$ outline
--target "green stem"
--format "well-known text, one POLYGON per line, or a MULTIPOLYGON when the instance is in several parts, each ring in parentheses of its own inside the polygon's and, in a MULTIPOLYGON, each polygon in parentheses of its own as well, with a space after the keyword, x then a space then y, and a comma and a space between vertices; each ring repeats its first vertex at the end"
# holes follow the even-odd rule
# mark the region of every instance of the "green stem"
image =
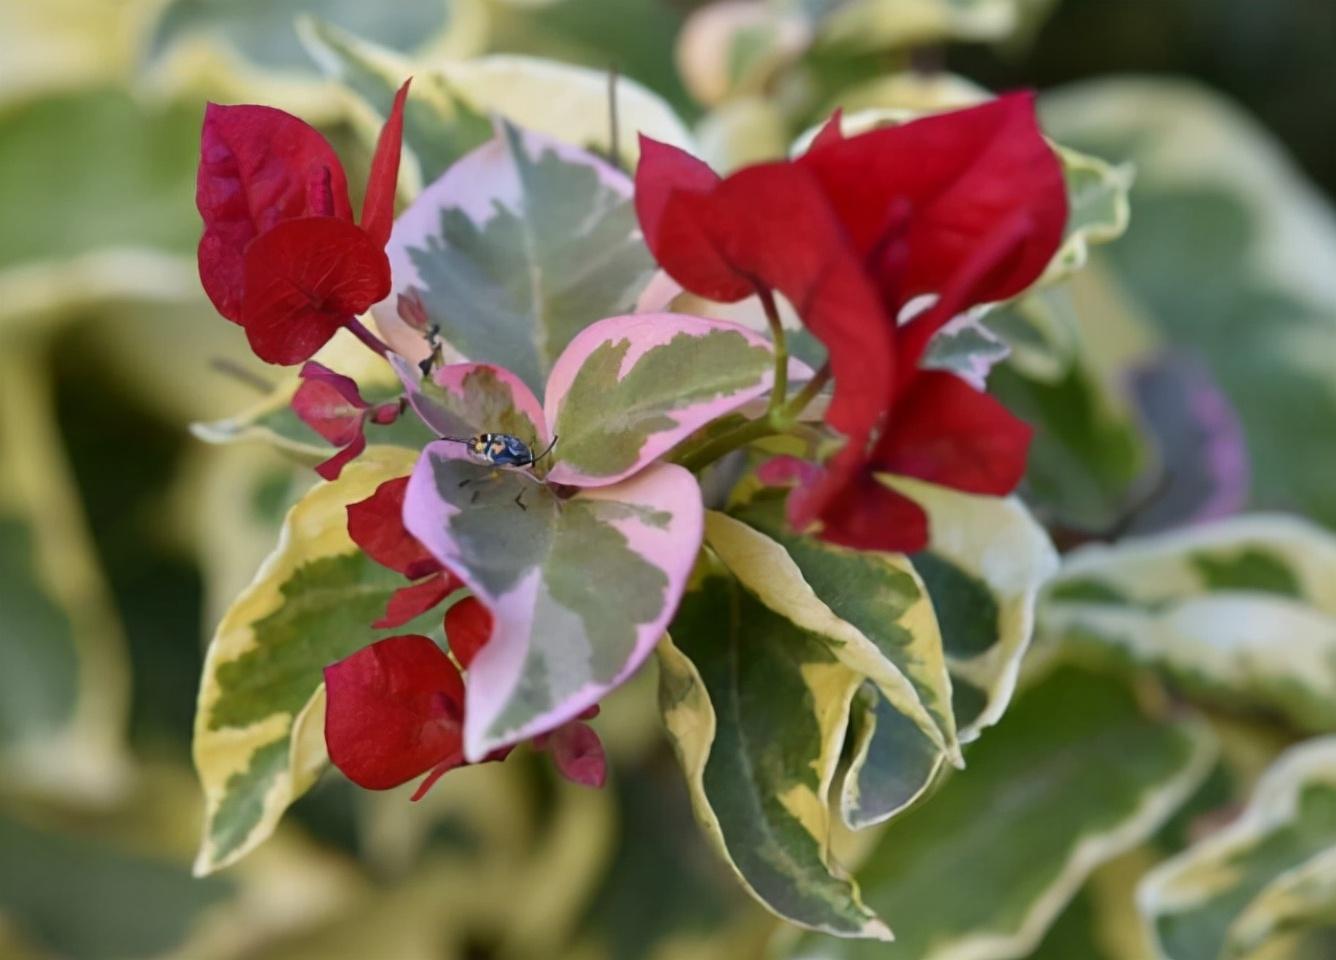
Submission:
POLYGON ((784 430, 790 429, 800 418, 810 404, 818 395, 830 380, 832 375, 830 365, 826 362, 803 387, 778 413, 783 419, 781 425, 784 430))
POLYGON ((788 357, 785 334, 773 292, 769 288, 759 287, 758 296, 764 309, 769 326, 774 347, 775 361, 774 380, 769 407, 771 413, 777 411, 783 404, 787 395, 788 357))
POLYGON ((826 363, 793 398, 763 415, 709 440, 699 447, 688 452, 676 462, 694 472, 712 463, 734 450, 760 439, 789 432, 797 422, 807 407, 831 378, 830 366, 826 363))

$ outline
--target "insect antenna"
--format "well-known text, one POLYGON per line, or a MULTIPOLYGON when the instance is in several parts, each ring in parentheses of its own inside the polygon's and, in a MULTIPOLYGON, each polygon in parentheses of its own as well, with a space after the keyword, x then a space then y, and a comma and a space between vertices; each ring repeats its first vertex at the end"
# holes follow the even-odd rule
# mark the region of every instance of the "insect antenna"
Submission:
POLYGON ((532 458, 531 463, 536 463, 548 455, 553 450, 559 438, 555 434, 547 447, 539 454, 532 458))
POLYGON ((436 439, 463 444, 469 444, 472 442, 472 438, 466 438, 447 436, 440 436, 436 439))

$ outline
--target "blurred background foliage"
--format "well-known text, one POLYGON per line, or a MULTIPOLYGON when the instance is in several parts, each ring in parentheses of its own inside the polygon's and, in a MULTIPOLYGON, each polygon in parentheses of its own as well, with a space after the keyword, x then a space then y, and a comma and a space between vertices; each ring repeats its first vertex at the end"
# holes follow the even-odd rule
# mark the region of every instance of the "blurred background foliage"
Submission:
MULTIPOLYGON (((1041 429, 1026 493, 1061 545, 1177 523, 1138 511, 1169 458, 1192 455, 1190 440, 1125 386, 1129 371, 1162 362, 1166 346, 1191 357, 1241 425, 1253 481, 1236 499, 1336 526, 1336 232, 1326 198, 1336 191, 1336 12, 1328 0, 876 0, 778 2, 765 22, 709 26, 686 0, 400 0, 390 6, 335 0, 0 0, 0 573, 0 957, 449 957, 759 957, 774 923, 744 895, 702 840, 655 712, 652 676, 617 693, 599 724, 616 766, 608 790, 592 794, 556 782, 540 763, 514 762, 452 774, 423 804, 356 791, 332 774, 298 804, 273 841, 237 867, 199 881, 189 877, 202 806, 189 764, 189 738, 205 637, 270 548, 285 509, 313 479, 263 445, 203 446, 187 428, 250 406, 282 375, 255 366, 237 329, 214 315, 197 288, 193 183, 202 101, 265 101, 321 123, 355 171, 365 161, 366 106, 323 75, 293 23, 307 13, 429 65, 507 51, 619 71, 660 94, 694 131, 703 150, 724 165, 776 154, 834 103, 911 106, 963 85, 952 73, 989 88, 1037 85, 1055 139, 1137 170, 1130 231, 1070 283, 995 320, 1014 350, 993 388, 1041 429)), ((1298 734, 1266 710, 1256 725, 1215 717, 1227 748, 1186 813, 1074 879, 1041 923, 1061 915, 1033 957, 1149 957, 1132 933, 1130 890, 1144 868, 1203 827, 1191 815, 1242 802, 1269 759, 1298 734)), ((1045 747, 1024 726, 1050 727, 1082 709, 1043 682, 1023 696, 1010 740, 1005 721, 982 769, 1045 747)), ((919 918, 937 916, 907 875, 873 866, 868 896, 913 943, 919 918)), ((1295 903, 1247 956, 1331 957, 1332 942, 1295 903)), ((1210 957, 1224 934, 1189 917, 1181 951, 1175 957, 1210 957)), ((1291 829, 1315 851, 1336 840, 1336 821, 1317 812, 1291 829)), ((960 831, 947 800, 920 830, 960 831)), ((945 911, 939 924, 968 932, 977 917, 945 911)), ((1208 662, 1193 677, 1238 693, 1208 662)), ((1226 482, 1198 462, 1200 493, 1226 482)), ((913 837, 881 839, 914 861, 913 837)), ((986 791, 984 774, 947 789, 986 791)), ((1021 852, 999 839, 996 863, 1021 852)), ((1173 744, 1147 743, 1148 764, 1173 744)), ((1336 730, 1325 716, 1305 732, 1336 730)))

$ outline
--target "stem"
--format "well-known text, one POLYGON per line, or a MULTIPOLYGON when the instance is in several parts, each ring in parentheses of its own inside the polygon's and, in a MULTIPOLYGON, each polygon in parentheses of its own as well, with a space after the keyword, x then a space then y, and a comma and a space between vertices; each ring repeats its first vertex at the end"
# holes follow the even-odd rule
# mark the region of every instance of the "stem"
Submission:
POLYGON ((609 119, 609 158, 613 166, 623 172, 627 172, 621 156, 620 147, 620 129, 617 90, 619 78, 619 70, 615 63, 610 69, 608 77, 609 119))
POLYGON ((774 382, 771 395, 769 410, 772 414, 781 408, 786 398, 788 387, 788 355, 784 330, 773 293, 769 288, 759 287, 758 296, 763 306, 770 329, 774 346, 775 358, 774 382))
POLYGON ((728 453, 755 440, 774 435, 780 431, 776 430, 768 414, 748 422, 731 431, 714 438, 695 450, 688 453, 678 461, 680 465, 695 472, 719 459, 728 453))
POLYGON ((694 472, 712 463, 730 452, 756 440, 788 432, 794 426, 805 409, 831 379, 830 366, 826 363, 792 399, 777 408, 773 408, 761 417, 743 424, 706 442, 701 446, 688 452, 676 462, 694 472))
POLYGON ((354 317, 347 324, 347 328, 363 343, 382 357, 388 358, 389 350, 388 346, 354 317))
POLYGON ((787 429, 797 422, 807 407, 811 403, 830 380, 832 375, 829 361, 816 372, 812 378, 777 414, 783 418, 783 428, 787 429))

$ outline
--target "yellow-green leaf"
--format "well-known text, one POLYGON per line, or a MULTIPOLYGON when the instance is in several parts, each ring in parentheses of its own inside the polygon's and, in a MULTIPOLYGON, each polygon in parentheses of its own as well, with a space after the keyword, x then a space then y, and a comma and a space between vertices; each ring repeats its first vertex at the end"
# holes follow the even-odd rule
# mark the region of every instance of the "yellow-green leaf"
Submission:
POLYGON ((1262 778, 1245 812, 1230 825, 1161 865, 1145 878, 1138 891, 1138 902, 1162 957, 1184 960, 1255 957, 1284 937, 1314 927, 1330 927, 1336 911, 1336 738, 1320 738, 1290 749, 1262 778))
POLYGON ((369 625, 383 613, 390 594, 405 583, 398 574, 374 564, 349 538, 346 527, 346 505, 369 496, 382 481, 410 473, 416 452, 392 447, 373 447, 346 468, 338 481, 316 485, 286 516, 278 546, 224 616, 210 644, 201 683, 194 736, 194 758, 206 798, 206 823, 195 871, 204 874, 230 864, 254 848, 271 833, 286 807, 312 785, 324 762, 322 669, 383 635, 369 625))
POLYGON ((1096 867, 1142 842, 1186 800, 1209 770, 1216 751, 1206 725, 1143 712, 1133 691, 1118 679, 1063 665, 1025 690, 996 728, 967 751, 968 767, 952 774, 931 799, 912 814, 889 823, 856 875, 868 902, 896 930, 896 943, 880 945, 808 936, 792 955, 806 960, 946 960, 952 958, 999 960, 1026 956, 1096 867))
POLYGON ((1045 596, 1041 620, 1044 636, 1156 668, 1192 695, 1230 710, 1264 710, 1312 733, 1336 730, 1336 536, 1295 517, 1252 515, 1222 521, 1184 531, 1127 540, 1113 546, 1091 546, 1069 555, 1045 596))
POLYGON ((129 677, 120 623, 95 559, 76 490, 65 463, 49 383, 41 372, 42 355, 21 342, 9 341, 0 350, 0 610, 0 771, 7 791, 57 794, 79 803, 106 804, 126 787, 128 757, 124 745, 129 677))
POLYGON ((889 931, 859 900, 858 890, 831 861, 829 793, 844 736, 850 701, 861 678, 834 658, 820 638, 769 611, 723 571, 710 568, 685 596, 673 626, 675 642, 665 639, 659 649, 661 710, 684 771, 698 821, 749 891, 768 909, 792 923, 840 936, 889 939, 889 931))
POLYGON ((959 758, 951 694, 940 634, 927 591, 906 559, 899 555, 859 553, 789 531, 780 499, 770 498, 754 500, 736 511, 736 517, 711 511, 706 518, 706 540, 736 577, 766 607, 797 626, 820 637, 838 659, 855 672, 872 680, 896 709, 910 718, 937 747, 955 760, 959 758))
POLYGON ((930 545, 911 558, 915 572, 927 587, 940 631, 951 678, 955 716, 961 742, 967 744, 1002 717, 1014 689, 1021 661, 1032 639, 1035 606, 1039 590, 1057 569, 1057 556, 1047 536, 1018 499, 976 496, 902 477, 884 477, 886 483, 915 500, 929 515, 930 545))

